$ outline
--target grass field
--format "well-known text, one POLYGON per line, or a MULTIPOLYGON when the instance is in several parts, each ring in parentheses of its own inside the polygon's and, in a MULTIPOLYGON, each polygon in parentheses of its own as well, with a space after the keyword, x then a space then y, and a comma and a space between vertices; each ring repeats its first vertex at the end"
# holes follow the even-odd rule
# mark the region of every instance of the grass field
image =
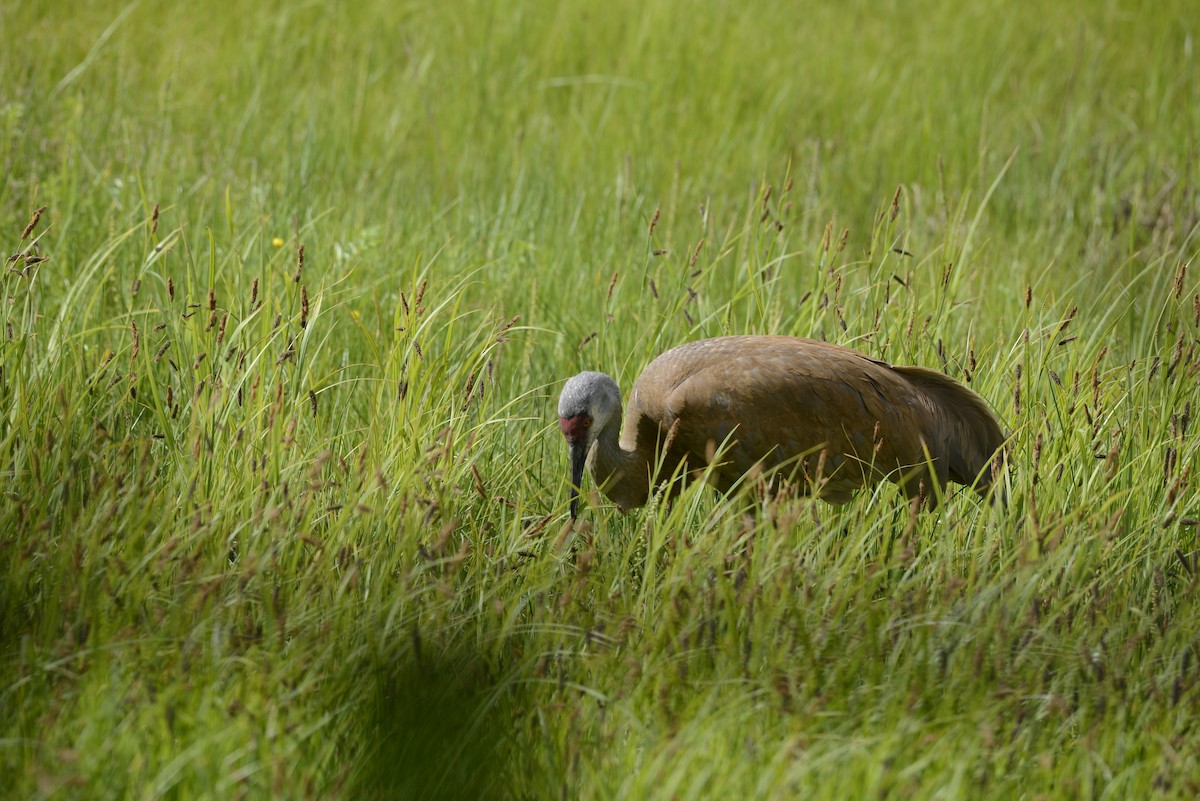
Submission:
POLYGON ((486 2, 49 2, 0 2, 0 249, 6 259, 0 311, 0 796, 7 798, 1193 798, 1200 794, 1200 503, 1195 416, 1200 412, 1200 25, 1189 1, 683 3, 664 0, 486 2), (748 331, 822 337, 891 361, 941 368, 990 400, 1012 434, 1007 507, 956 490, 936 513, 916 516, 889 483, 845 505, 689 488, 679 500, 623 515, 593 494, 576 530, 567 525, 566 452, 554 418, 560 382, 580 369, 606 369, 626 390, 653 355, 691 338, 748 331))

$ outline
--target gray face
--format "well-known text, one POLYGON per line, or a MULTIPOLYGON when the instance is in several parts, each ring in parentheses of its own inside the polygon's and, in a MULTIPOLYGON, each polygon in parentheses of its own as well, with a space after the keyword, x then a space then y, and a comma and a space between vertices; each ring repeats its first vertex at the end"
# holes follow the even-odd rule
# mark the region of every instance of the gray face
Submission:
POLYGON ((602 428, 621 407, 621 396, 620 391, 614 380, 604 373, 588 371, 574 376, 566 382, 560 396, 558 407, 558 417, 565 419, 571 419, 583 415, 588 415, 593 419, 596 429, 602 428))
POLYGON ((567 381, 561 393, 558 408, 560 427, 569 446, 571 487, 569 499, 570 515, 573 521, 577 516, 580 488, 588 452, 598 436, 621 411, 621 397, 619 389, 613 379, 602 373, 589 371, 578 374, 567 381))

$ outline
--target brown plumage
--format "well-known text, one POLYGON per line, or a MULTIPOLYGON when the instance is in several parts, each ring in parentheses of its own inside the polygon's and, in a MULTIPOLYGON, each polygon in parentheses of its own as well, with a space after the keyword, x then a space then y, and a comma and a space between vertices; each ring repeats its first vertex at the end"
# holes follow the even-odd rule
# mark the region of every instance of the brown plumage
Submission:
POLYGON ((929 480, 931 469, 941 485, 948 481, 974 486, 982 496, 993 480, 990 465, 1006 439, 995 414, 981 397, 945 375, 922 367, 893 366, 845 347, 812 340, 778 336, 730 336, 691 342, 663 353, 649 364, 634 385, 620 438, 621 394, 615 382, 604 373, 584 372, 567 381, 559 401, 560 426, 571 448, 571 514, 574 518, 584 465, 603 493, 623 510, 645 504, 651 487, 671 478, 681 465, 689 478, 712 465, 710 479, 720 491, 728 491, 747 473, 767 470, 832 503, 846 503, 856 489, 888 478, 909 496, 935 501, 929 480))

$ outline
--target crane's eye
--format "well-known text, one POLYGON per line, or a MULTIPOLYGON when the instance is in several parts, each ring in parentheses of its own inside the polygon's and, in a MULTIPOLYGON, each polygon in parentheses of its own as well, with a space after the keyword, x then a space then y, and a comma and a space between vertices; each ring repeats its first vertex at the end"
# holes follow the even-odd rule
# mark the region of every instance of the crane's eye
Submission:
POLYGON ((592 418, 583 418, 582 425, 585 429, 590 427, 592 423, 592 418))

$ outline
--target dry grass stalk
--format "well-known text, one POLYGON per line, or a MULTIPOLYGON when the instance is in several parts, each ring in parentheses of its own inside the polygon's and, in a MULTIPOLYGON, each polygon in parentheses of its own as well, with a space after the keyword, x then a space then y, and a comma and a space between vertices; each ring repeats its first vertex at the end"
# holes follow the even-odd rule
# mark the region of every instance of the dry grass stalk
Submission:
POLYGON ((473 477, 474 487, 476 491, 485 502, 489 500, 481 475, 475 464, 472 464, 470 468, 473 477))

